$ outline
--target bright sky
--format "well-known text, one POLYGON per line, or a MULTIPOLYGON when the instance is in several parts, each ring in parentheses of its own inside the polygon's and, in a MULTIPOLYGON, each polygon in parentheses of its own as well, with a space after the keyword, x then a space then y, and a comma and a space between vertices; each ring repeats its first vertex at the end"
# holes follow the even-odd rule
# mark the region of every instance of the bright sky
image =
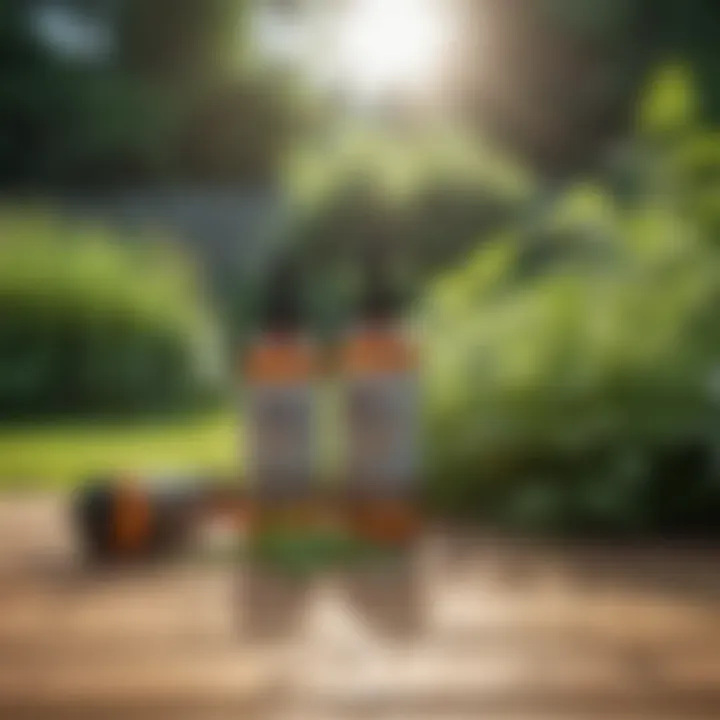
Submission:
POLYGON ((303 24, 296 17, 267 13, 259 15, 257 32, 261 46, 273 55, 285 57, 304 64, 314 79, 341 89, 358 100, 371 102, 395 91, 411 91, 427 84, 441 67, 445 53, 452 43, 453 31, 443 0, 350 0, 346 8, 332 14, 324 13, 311 14, 303 24))

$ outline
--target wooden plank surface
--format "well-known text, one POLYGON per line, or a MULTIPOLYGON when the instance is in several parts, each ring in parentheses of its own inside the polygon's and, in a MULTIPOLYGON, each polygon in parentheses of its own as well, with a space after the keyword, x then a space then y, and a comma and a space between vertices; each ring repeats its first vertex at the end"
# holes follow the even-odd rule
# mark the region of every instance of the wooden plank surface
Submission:
POLYGON ((327 577, 304 590, 268 588, 265 596, 247 592, 252 580, 239 567, 188 563, 102 575, 88 573, 76 559, 62 498, 4 500, 0 504, 0 718, 264 718, 447 718, 670 718, 720 717, 720 577, 717 551, 710 548, 521 546, 445 533, 429 540, 413 570, 380 576, 327 577), (271 629, 294 624, 292 640, 273 646, 254 642, 243 633, 241 620, 249 610, 263 614, 271 629), (403 626, 414 616, 417 626, 403 626), (250 596, 259 607, 248 607, 250 596))

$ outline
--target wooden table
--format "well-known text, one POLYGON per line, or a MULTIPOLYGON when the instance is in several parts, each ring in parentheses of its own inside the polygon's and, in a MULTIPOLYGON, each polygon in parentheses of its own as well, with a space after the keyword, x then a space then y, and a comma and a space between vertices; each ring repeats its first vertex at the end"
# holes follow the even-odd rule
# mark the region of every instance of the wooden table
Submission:
MULTIPOLYGON (((327 578, 308 589, 287 654, 243 637, 239 623, 247 578, 238 567, 189 563, 103 575, 89 574, 77 561, 64 515, 64 498, 31 498, 0 501, 0 719, 23 718, 198 718, 403 718, 673 718, 720 718, 720 555, 712 549, 526 546, 445 532, 429 538, 412 593, 399 573, 382 580, 367 578, 327 578), (423 623, 404 643, 388 643, 370 626, 387 628, 407 615, 413 601, 423 623)), ((290 591, 274 612, 287 620, 296 595, 290 591)))

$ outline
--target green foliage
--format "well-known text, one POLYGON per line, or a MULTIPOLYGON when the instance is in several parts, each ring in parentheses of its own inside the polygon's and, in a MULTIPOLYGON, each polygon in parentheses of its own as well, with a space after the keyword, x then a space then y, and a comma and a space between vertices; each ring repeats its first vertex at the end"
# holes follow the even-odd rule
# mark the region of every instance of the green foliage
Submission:
POLYGON ((291 157, 286 176, 286 187, 294 210, 286 241, 303 249, 312 269, 312 313, 322 331, 340 328, 351 312, 361 286, 357 259, 369 242, 384 244, 388 260, 398 271, 397 281, 410 301, 439 269, 460 262, 481 236, 505 224, 530 194, 533 180, 477 142, 454 134, 384 134, 374 131, 354 129, 326 144, 324 152, 312 146, 291 157))
POLYGON ((13 190, 65 189, 75 187, 98 189, 102 185, 155 180, 163 173, 173 107, 165 93, 160 92, 143 78, 131 78, 111 68, 58 57, 37 42, 18 4, 4 3, 0 20, 0 45, 4 71, 0 89, 0 186, 13 190))
POLYGON ((74 60, 58 55, 37 40, 22 2, 0 4, 0 57, 4 70, 0 90, 0 187, 13 191, 54 192, 107 190, 130 185, 143 186, 172 181, 261 185, 274 180, 281 156, 304 115, 288 81, 250 69, 246 51, 243 0, 131 0, 121 3, 116 31, 119 51, 116 61, 74 60))
POLYGON ((720 308, 720 262, 716 218, 697 194, 707 191, 705 178, 720 173, 715 137, 687 124, 687 93, 673 71, 655 84, 656 93, 668 82, 675 98, 647 117, 652 161, 642 165, 644 189, 632 202, 620 202, 601 185, 571 187, 534 227, 509 233, 466 265, 442 277, 427 296, 422 316, 425 325, 428 426, 435 501, 447 507, 530 528, 572 531, 718 529, 715 515, 720 508, 720 478, 715 462, 720 415, 717 379, 720 356, 720 336, 715 319, 720 308), (539 242, 551 260, 528 264, 539 242))
POLYGON ((715 123, 720 116, 720 86, 718 72, 720 65, 716 49, 717 41, 715 29, 720 18, 720 9, 714 0, 685 0, 681 3, 674 0, 642 0, 644 14, 654 20, 643 42, 655 44, 655 54, 665 59, 668 55, 684 58, 694 74, 698 90, 697 97, 707 118, 715 123))
POLYGON ((295 86, 286 78, 270 75, 257 70, 248 70, 189 95, 178 121, 179 131, 171 150, 174 163, 170 170, 174 176, 215 186, 219 184, 261 186, 274 185, 286 153, 308 123, 309 114, 295 86))
POLYGON ((133 73, 170 83, 190 87, 236 70, 244 50, 246 10, 249 4, 244 0, 133 0, 125 0, 121 3, 118 28, 120 59, 123 67, 133 73))
POLYGON ((698 117, 699 107, 696 87, 691 69, 684 64, 680 63, 666 66, 652 82, 648 91, 639 104, 639 123, 644 133, 652 137, 662 137, 668 133, 682 132, 692 128, 698 117))
POLYGON ((219 367, 210 324, 189 265, 170 247, 147 241, 135 243, 108 236, 102 228, 75 226, 36 209, 4 214, 0 217, 0 406, 5 420, 56 414, 129 414, 180 409, 208 400, 219 387, 219 367))

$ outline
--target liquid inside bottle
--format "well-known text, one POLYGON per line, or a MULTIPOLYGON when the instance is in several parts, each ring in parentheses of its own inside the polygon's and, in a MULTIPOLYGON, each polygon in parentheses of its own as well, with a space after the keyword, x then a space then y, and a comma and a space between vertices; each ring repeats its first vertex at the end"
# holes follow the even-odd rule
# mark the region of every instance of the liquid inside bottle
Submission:
POLYGON ((315 510, 314 489, 318 464, 315 433, 317 353, 302 324, 298 267, 287 264, 278 268, 270 279, 260 332, 250 348, 244 363, 245 395, 244 413, 247 438, 246 462, 249 487, 249 521, 246 537, 246 559, 241 581, 245 615, 245 630, 255 637, 281 639, 293 633, 302 616, 308 585, 302 572, 306 559, 303 555, 304 542, 312 527, 315 510))

